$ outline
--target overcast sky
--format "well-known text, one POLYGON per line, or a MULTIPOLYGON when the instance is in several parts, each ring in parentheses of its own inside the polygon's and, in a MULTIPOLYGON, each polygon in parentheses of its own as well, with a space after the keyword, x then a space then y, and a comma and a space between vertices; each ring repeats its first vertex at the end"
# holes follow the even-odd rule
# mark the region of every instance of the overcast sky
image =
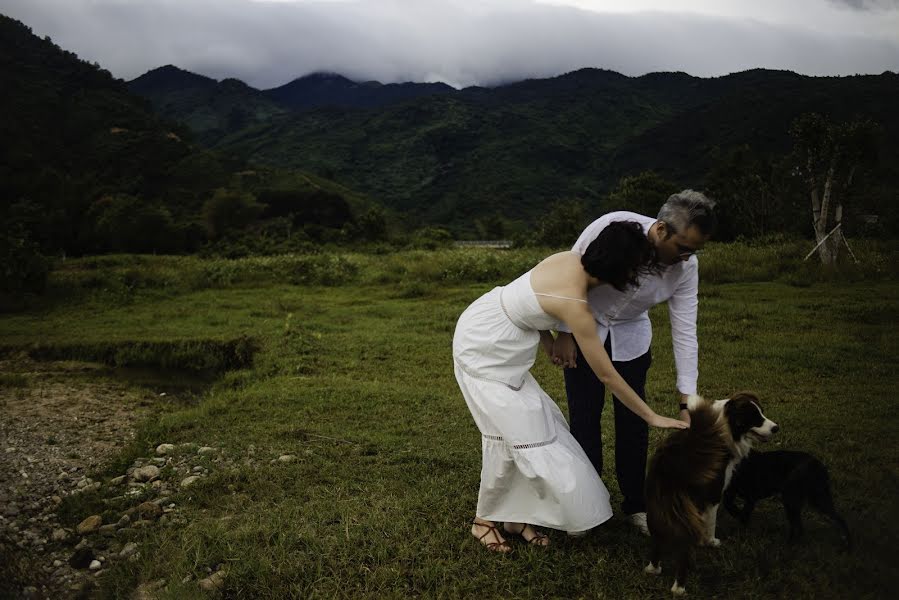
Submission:
POLYGON ((261 89, 279 86, 312 71, 335 71, 356 80, 403 81, 442 81, 455 86, 488 85, 531 77, 548 77, 584 67, 608 68, 631 76, 656 71, 683 71, 698 76, 715 76, 757 67, 791 70, 808 75, 839 75, 899 71, 899 0, 268 0, 0 0, 0 12, 24 22, 39 36, 49 35, 57 44, 89 61, 96 61, 119 78, 132 79, 153 68, 170 64, 219 79, 233 76, 261 89))

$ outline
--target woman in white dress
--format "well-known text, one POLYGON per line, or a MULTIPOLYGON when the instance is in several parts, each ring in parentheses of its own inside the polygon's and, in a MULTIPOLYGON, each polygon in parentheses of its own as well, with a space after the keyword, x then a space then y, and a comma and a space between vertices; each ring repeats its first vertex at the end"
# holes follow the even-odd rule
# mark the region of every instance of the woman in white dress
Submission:
POLYGON ((590 367, 611 392, 652 427, 687 428, 687 423, 656 414, 625 382, 615 370, 598 335, 595 319, 586 302, 587 290, 598 285, 612 285, 621 290, 634 285, 640 272, 654 268, 654 252, 639 223, 621 222, 609 224, 581 256, 567 251, 552 255, 505 287, 496 287, 471 304, 458 319, 453 341, 455 375, 467 404, 482 435, 483 458, 477 512, 470 531, 489 550, 506 553, 512 549, 495 524, 502 522, 506 533, 521 535, 529 543, 546 546, 549 538, 534 529, 534 525, 572 532, 584 532, 611 518, 610 495, 582 449, 569 432, 568 424, 557 405, 549 398, 529 372, 540 345, 551 357, 553 338, 550 332, 561 321, 568 325, 590 367))

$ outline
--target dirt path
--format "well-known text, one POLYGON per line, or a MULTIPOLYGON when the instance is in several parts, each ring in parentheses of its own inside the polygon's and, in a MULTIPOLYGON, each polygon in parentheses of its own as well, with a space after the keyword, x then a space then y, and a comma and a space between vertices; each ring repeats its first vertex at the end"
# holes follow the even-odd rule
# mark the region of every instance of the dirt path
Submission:
POLYGON ((70 362, 38 363, 21 358, 0 361, 0 510, 0 566, 0 596, 35 598, 68 598, 83 595, 111 557, 120 555, 127 541, 113 537, 87 543, 70 523, 63 523, 57 511, 76 496, 98 490, 102 483, 92 481, 88 475, 105 465, 134 439, 136 423, 160 403, 159 394, 150 389, 139 388, 107 378, 103 366, 70 362), (91 569, 71 564, 78 547, 90 546, 95 558, 103 558, 100 567, 91 569))

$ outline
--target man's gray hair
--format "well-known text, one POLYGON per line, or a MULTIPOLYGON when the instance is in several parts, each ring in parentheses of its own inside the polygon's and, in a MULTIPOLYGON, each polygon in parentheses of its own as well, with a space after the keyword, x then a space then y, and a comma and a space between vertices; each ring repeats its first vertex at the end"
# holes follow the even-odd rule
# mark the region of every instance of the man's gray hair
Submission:
POLYGON ((693 226, 697 227, 705 236, 711 235, 717 224, 717 219, 714 212, 715 201, 698 191, 688 189, 671 195, 659 211, 657 219, 664 222, 672 233, 681 233, 693 226))

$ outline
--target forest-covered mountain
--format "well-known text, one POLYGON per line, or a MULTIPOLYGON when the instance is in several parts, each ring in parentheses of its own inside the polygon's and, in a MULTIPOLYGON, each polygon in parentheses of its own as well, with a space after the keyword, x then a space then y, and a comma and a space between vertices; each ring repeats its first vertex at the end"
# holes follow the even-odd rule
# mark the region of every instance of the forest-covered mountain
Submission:
POLYGON ((0 193, 7 248, 35 244, 45 252, 194 251, 240 237, 239 252, 284 251, 310 243, 382 239, 388 229, 406 233, 421 225, 444 227, 461 236, 514 236, 532 240, 556 206, 581 206, 580 220, 605 210, 624 208, 653 212, 665 195, 684 186, 707 190, 719 199, 725 219, 720 238, 784 231, 809 233, 807 180, 801 180, 789 128, 798 116, 815 111, 832 123, 866 120, 879 126, 878 136, 838 193, 850 198, 844 215, 879 214, 883 231, 898 225, 895 191, 899 185, 899 147, 889 142, 899 136, 899 77, 896 73, 851 77, 807 77, 788 72, 756 70, 706 80, 681 73, 656 73, 634 78, 596 68, 496 87, 457 90, 433 84, 387 85, 351 82, 336 75, 311 75, 274 90, 258 91, 237 80, 217 81, 170 66, 152 71, 127 84, 32 33, 24 24, 0 16, 0 132, 6 142, 0 150, 0 193))
POLYGON ((242 129, 288 112, 261 92, 236 79, 227 79, 219 81, 168 65, 153 70, 127 83, 129 90, 147 99, 162 117, 186 124, 197 136, 198 140, 212 142, 229 132, 242 129))
MULTIPOLYGON (((893 74, 845 78, 811 78, 783 72, 753 71, 715 79, 700 79, 678 74, 657 74, 631 79, 601 71, 585 70, 548 80, 527 82, 496 89, 429 98, 376 111, 340 112, 325 110, 293 116, 278 125, 235 133, 217 145, 255 161, 284 166, 295 165, 326 174, 377 197, 390 206, 418 212, 431 222, 461 224, 489 210, 535 218, 557 198, 599 199, 624 176, 653 169, 683 187, 705 188, 706 177, 723 155, 744 145, 763 157, 780 156, 790 149, 789 123, 801 114, 816 111, 841 121, 861 114, 881 124, 887 141, 899 135, 899 113, 893 108, 899 99, 899 76, 893 74)), ((881 176, 899 173, 899 153, 894 145, 883 143, 881 176)))
MULTIPOLYGON (((37 38, 25 24, 0 15, 0 131, 3 141, 0 151, 0 258, 9 272, 33 249, 49 254, 74 254, 116 251, 159 252, 189 252, 214 245, 234 231, 247 232, 256 245, 248 250, 287 250, 352 231, 375 207, 369 199, 333 182, 296 169, 276 169, 248 165, 243 157, 214 152, 196 143, 188 126, 158 116, 149 103, 96 64, 90 64, 55 45, 49 38, 37 38)), ((240 99, 259 96, 236 80, 218 83, 195 76, 187 78, 169 68, 154 77, 168 82, 170 92, 192 106, 199 96, 179 95, 185 85, 209 88, 207 100, 228 98, 233 109, 272 106, 264 97, 258 106, 240 99)))
POLYGON ((219 81, 168 65, 150 71, 126 84, 131 91, 148 99, 162 116, 185 124, 196 133, 201 141, 212 144, 229 133, 269 121, 288 112, 299 112, 324 107, 343 109, 376 108, 421 97, 453 93, 454 88, 442 83, 420 83, 382 84, 376 81, 356 83, 338 74, 315 73, 298 78, 284 85, 266 90, 257 90, 236 79, 226 79, 219 81))
POLYGON ((291 110, 301 111, 320 107, 349 108, 376 108, 403 101, 428 96, 453 93, 455 88, 442 83, 415 83, 383 84, 377 81, 355 82, 338 74, 328 73, 314 73, 296 79, 285 85, 264 91, 265 96, 280 105, 291 110))
POLYGON ((899 135, 899 75, 889 72, 877 76, 809 77, 785 71, 753 70, 716 78, 696 78, 683 73, 655 73, 633 78, 606 70, 584 69, 553 78, 529 80, 493 88, 441 89, 432 94, 373 107, 365 103, 367 87, 336 76, 317 76, 294 81, 298 99, 280 106, 291 111, 205 141, 213 147, 260 164, 306 169, 337 180, 377 198, 387 206, 460 232, 471 231, 473 222, 492 212, 512 221, 535 222, 557 199, 578 198, 596 208, 621 179, 650 169, 679 187, 710 188, 736 153, 769 176, 791 150, 790 125, 800 115, 815 111, 838 123, 864 117, 881 126, 878 159, 869 165, 871 187, 854 206, 859 212, 880 213, 891 211, 892 191, 899 182, 899 149, 886 141, 899 135), (341 90, 339 94, 327 94, 329 84, 341 90))

